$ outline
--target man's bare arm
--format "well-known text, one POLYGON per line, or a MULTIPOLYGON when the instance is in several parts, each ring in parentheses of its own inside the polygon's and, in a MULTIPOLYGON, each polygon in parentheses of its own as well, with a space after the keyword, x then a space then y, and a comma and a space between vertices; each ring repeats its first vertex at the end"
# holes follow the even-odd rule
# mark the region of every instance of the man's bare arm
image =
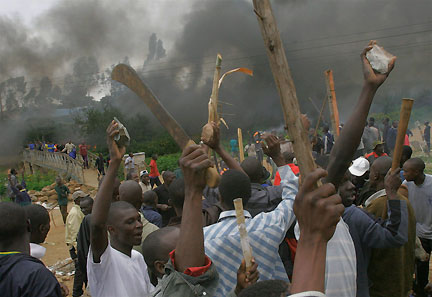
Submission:
POLYGON ((337 188, 345 173, 349 167, 353 156, 360 142, 369 111, 375 94, 379 87, 387 78, 394 66, 396 58, 395 56, 389 64, 388 73, 385 74, 375 73, 366 57, 366 53, 371 49, 375 41, 371 41, 368 46, 362 51, 361 58, 363 67, 364 81, 362 91, 353 112, 352 112, 331 152, 329 163, 327 168, 328 174, 326 181, 334 184, 337 188))
POLYGON ((213 138, 208 142, 204 142, 204 143, 216 152, 222 159, 225 163, 229 169, 237 170, 243 172, 244 172, 242 168, 238 162, 226 151, 220 143, 220 129, 216 123, 212 122, 211 124, 213 129, 213 138))
POLYGON ((184 149, 182 156, 180 160, 180 165, 183 172, 185 187, 185 199, 183 209, 179 240, 176 246, 175 259, 176 270, 182 272, 190 267, 200 267, 205 265, 204 238, 202 224, 202 194, 203 190, 206 185, 205 174, 206 169, 210 167, 211 163, 204 149, 197 145, 192 145, 184 149))
POLYGON ((93 257, 93 261, 97 263, 100 262, 100 258, 106 249, 108 244, 108 238, 106 225, 114 187, 114 183, 120 163, 122 162, 122 157, 125 152, 125 147, 118 147, 113 137, 119 133, 118 125, 114 120, 107 129, 107 141, 111 160, 105 177, 97 193, 92 212, 91 227, 91 234, 90 238, 93 257))

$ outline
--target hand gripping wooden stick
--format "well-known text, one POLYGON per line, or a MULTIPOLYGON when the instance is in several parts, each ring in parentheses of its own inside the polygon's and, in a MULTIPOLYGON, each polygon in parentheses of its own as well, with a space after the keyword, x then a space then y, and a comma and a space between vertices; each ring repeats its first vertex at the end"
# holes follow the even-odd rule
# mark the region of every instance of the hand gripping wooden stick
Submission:
POLYGON ((392 171, 399 167, 400 167, 400 161, 402 153, 402 150, 407 129, 414 100, 413 99, 403 98, 402 102, 400 114, 400 118, 398 126, 397 136, 394 150, 392 158, 393 158, 392 163, 392 168, 391 166, 392 171))
POLYGON ((243 210, 242 198, 238 198, 233 200, 235 208, 238 227, 239 229, 241 245, 244 259, 245 259, 246 267, 246 272, 250 271, 249 270, 252 265, 252 249, 250 245, 248 236, 245 223, 244 211, 243 210))

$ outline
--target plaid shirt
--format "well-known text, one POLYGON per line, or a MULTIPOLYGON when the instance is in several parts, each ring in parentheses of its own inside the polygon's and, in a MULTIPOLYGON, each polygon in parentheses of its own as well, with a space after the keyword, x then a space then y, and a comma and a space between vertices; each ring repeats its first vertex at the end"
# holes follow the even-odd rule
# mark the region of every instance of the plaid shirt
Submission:
MULTIPOLYGON (((288 229, 294 221, 295 217, 293 210, 293 205, 295 197, 298 191, 298 179, 293 173, 290 167, 287 165, 278 168, 281 178, 281 184, 283 188, 282 201, 275 210, 267 213, 262 213, 252 218, 249 212, 245 211, 246 226, 253 254, 257 263, 260 274, 260 280, 281 279, 279 280, 289 281, 278 251, 279 246, 283 239, 288 229)), ((210 258, 217 269, 219 273, 219 283, 214 297, 225 297, 236 286, 237 280, 237 271, 243 258, 236 218, 234 210, 221 212, 218 223, 204 228, 205 246, 206 255, 210 258)))

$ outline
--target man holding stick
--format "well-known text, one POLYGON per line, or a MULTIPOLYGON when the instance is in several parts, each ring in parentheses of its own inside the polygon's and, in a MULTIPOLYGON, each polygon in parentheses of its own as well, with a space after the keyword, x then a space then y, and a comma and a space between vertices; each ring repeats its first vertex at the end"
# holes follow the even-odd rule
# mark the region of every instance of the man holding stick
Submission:
MULTIPOLYGON (((262 213, 251 219, 249 212, 245 211, 246 225, 255 259, 260 269, 260 276, 261 280, 280 279, 288 282, 288 278, 278 252, 279 246, 295 217, 293 210, 294 199, 298 189, 298 180, 289 166, 285 164, 284 159, 281 153, 278 139, 274 135, 269 135, 265 137, 267 147, 263 146, 265 153, 270 156, 279 168, 282 181, 281 184, 283 188, 282 201, 274 211, 266 213, 262 213)), ((225 297, 236 284, 237 267, 239 267, 242 257, 242 252, 234 208, 233 199, 242 198, 245 205, 251 194, 250 180, 243 172, 235 170, 228 170, 222 177, 219 190, 222 207, 225 211, 220 214, 218 223, 205 227, 204 232, 206 253, 212 260, 218 270, 220 279, 219 284, 214 296, 225 297)))

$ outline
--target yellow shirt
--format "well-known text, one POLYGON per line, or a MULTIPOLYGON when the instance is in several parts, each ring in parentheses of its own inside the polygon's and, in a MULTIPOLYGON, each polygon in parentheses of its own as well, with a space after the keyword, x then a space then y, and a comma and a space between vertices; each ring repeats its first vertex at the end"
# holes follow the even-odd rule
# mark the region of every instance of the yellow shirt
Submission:
POLYGON ((66 219, 65 234, 65 241, 68 246, 73 245, 76 249, 76 238, 82 221, 85 215, 82 212, 79 205, 74 204, 68 215, 66 219))

